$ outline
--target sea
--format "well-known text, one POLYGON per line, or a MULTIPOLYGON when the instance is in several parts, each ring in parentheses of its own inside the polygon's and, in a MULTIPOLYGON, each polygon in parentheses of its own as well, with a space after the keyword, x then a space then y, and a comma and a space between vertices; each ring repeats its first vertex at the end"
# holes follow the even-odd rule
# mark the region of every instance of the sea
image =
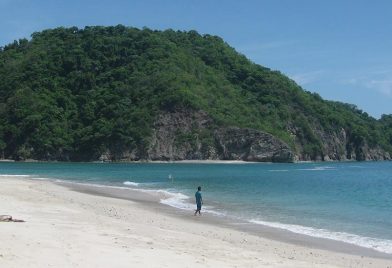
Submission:
POLYGON ((192 213, 195 208, 194 194, 201 185, 204 204, 203 212, 214 216, 282 229, 296 233, 319 238, 326 238, 380 251, 392 255, 392 162, 372 162, 284 163, 140 163, 44 163, 0 162, 0 178, 6 176, 21 176, 27 178, 88 185, 92 187, 111 187, 129 189, 130 196, 135 191, 165 193, 159 203, 192 213))

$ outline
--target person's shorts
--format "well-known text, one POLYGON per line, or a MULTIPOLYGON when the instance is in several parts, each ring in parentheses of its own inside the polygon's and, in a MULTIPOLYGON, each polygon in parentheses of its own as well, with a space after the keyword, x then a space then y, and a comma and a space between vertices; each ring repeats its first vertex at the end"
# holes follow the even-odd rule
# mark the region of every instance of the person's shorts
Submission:
POLYGON ((197 210, 201 210, 202 204, 201 203, 197 203, 197 210))

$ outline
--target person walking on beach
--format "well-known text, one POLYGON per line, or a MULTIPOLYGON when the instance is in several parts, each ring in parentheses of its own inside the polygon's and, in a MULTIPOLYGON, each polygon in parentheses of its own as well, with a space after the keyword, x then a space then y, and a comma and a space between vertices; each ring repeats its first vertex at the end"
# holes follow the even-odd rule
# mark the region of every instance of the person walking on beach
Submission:
POLYGON ((195 194, 197 209, 195 211, 194 216, 196 216, 198 212, 200 216, 201 214, 201 209, 203 202, 201 192, 201 186, 200 186, 196 189, 198 189, 196 193, 195 194))

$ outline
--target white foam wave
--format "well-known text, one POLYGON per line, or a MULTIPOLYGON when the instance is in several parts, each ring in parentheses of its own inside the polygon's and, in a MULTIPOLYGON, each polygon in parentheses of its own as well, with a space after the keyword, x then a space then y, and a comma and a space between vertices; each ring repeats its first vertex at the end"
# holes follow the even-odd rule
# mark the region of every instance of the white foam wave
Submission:
POLYGON ((21 174, 23 175, 8 174, 0 174, 0 177, 32 177, 29 175, 25 175, 21 174))
POLYGON ((38 177, 31 177, 31 179, 36 180, 50 180, 48 178, 38 177))
POLYGON ((361 168, 362 169, 366 167, 362 166, 350 165, 349 167, 352 168, 361 168))
POLYGON ((214 208, 209 206, 204 206, 203 208, 204 212, 218 216, 226 216, 227 214, 223 212, 220 212, 212 209, 214 208))
POLYGON ((288 172, 289 170, 284 169, 282 170, 267 170, 270 172, 288 172))
POLYGON ((130 186, 137 186, 140 184, 135 182, 130 181, 126 181, 122 183, 125 185, 130 186))
POLYGON ((183 194, 179 193, 171 193, 167 191, 161 190, 157 190, 157 192, 159 192, 167 196, 166 197, 166 198, 161 199, 160 202, 160 203, 171 206, 177 208, 187 210, 193 209, 193 207, 191 203, 185 201, 189 200, 189 197, 183 194))
POLYGON ((347 243, 375 250, 381 252, 385 253, 392 254, 392 240, 380 239, 368 237, 365 237, 357 235, 344 232, 333 232, 328 230, 322 229, 317 229, 309 227, 297 225, 285 224, 280 223, 276 222, 271 222, 256 220, 250 220, 249 222, 253 223, 286 230, 296 233, 311 236, 313 237, 329 239, 347 243))
POLYGON ((106 188, 117 189, 121 189, 134 190, 127 187, 121 186, 117 186, 101 184, 89 183, 73 181, 63 180, 59 179, 55 179, 55 183, 56 182, 64 184, 72 184, 86 186, 100 188, 106 188))
POLYGON ((298 169, 296 170, 309 171, 319 171, 332 170, 336 170, 336 168, 335 167, 325 166, 319 166, 321 167, 306 168, 302 169, 298 169))
MULTIPOLYGON (((81 185, 102 188, 123 189, 135 191, 142 192, 154 195, 158 195, 160 199, 160 203, 179 209, 185 210, 189 210, 193 211, 196 207, 194 203, 188 202, 190 201, 190 197, 181 193, 175 193, 165 190, 160 189, 156 190, 150 189, 130 188, 128 187, 107 185, 70 181, 61 180, 57 179, 56 182, 81 185)), ((214 210, 214 207, 210 206, 203 206, 203 212, 219 216, 223 216, 227 214, 214 210)), ((129 182, 132 183, 134 182, 129 182)))
MULTIPOLYGON (((166 195, 166 198, 160 199, 160 203, 179 209, 191 211, 195 210, 196 206, 194 203, 190 203, 190 197, 185 195, 181 193, 174 193, 163 190, 158 190, 156 191, 160 193, 166 195)), ((223 216, 227 214, 214 210, 212 206, 203 206, 203 212, 211 214, 218 216, 223 216)))

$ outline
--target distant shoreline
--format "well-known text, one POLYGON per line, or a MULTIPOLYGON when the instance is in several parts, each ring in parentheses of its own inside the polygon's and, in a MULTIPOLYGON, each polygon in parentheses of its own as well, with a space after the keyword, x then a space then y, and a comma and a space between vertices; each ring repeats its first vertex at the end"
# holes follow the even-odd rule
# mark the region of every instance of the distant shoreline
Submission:
POLYGON ((318 161, 311 160, 307 161, 280 162, 264 162, 237 160, 212 160, 208 159, 204 160, 166 160, 168 161, 160 160, 148 160, 126 161, 121 160, 119 161, 101 161, 97 160, 93 161, 72 161, 50 160, 44 160, 30 159, 22 160, 4 159, 0 159, 0 164, 1 162, 30 163, 89 163, 131 163, 151 163, 174 164, 210 164, 284 164, 319 163, 327 163, 364 162, 388 162, 392 161, 387 159, 385 160, 366 160, 362 161, 354 160, 340 160, 318 161))

